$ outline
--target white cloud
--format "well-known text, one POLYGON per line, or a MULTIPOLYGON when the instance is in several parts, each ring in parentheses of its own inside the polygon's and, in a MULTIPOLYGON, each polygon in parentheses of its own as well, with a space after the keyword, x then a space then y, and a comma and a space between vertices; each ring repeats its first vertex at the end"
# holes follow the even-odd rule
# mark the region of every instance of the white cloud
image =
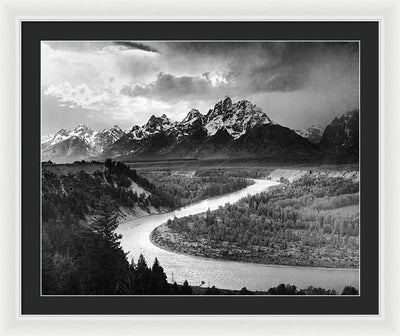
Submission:
MULTIPOLYGON (((63 83, 55 85, 50 85, 44 92, 45 95, 54 97, 58 99, 60 106, 66 106, 72 109, 82 109, 87 110, 98 118, 122 123, 125 125, 142 124, 146 122, 152 114, 158 115, 167 114, 172 120, 182 120, 186 115, 191 106, 189 102, 182 100, 177 101, 173 103, 169 103, 159 100, 140 96, 136 97, 131 97, 126 95, 120 94, 118 88, 112 85, 102 87, 101 85, 94 89, 83 83, 75 85, 65 81, 63 83)), ((106 82, 112 82, 110 75, 102 72, 101 79, 106 82)))
POLYGON ((90 86, 98 84, 100 74, 104 72, 112 75, 116 83, 146 83, 154 80, 155 71, 159 71, 154 59, 159 54, 137 50, 122 49, 120 46, 109 46, 96 50, 79 51, 73 50, 54 49, 45 43, 42 43, 41 50, 41 65, 42 71, 41 76, 42 84, 42 88, 46 89, 49 85, 56 84, 66 81, 74 85, 81 83, 85 83, 90 86))

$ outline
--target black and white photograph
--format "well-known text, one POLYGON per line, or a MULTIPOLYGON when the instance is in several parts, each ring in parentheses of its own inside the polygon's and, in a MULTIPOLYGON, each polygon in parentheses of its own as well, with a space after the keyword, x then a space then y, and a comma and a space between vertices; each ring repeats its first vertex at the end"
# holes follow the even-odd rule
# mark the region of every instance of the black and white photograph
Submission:
POLYGON ((43 40, 40 47, 41 103, 41 217, 40 283, 42 296, 148 296, 279 296, 360 296, 360 233, 363 229, 360 213, 360 122, 363 112, 360 106, 360 43, 356 40, 331 41, 327 40, 178 40, 43 40))

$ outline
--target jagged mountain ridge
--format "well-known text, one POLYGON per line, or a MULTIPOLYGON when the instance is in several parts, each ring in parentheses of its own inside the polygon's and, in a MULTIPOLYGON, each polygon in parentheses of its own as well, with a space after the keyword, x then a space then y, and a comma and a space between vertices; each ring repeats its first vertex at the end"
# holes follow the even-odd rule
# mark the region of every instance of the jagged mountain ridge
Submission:
POLYGON ((56 162, 70 162, 76 160, 93 158, 98 159, 121 157, 132 160, 192 158, 207 159, 222 159, 295 156, 309 156, 318 155, 322 152, 319 146, 309 141, 292 130, 274 122, 258 107, 245 99, 232 104, 230 97, 225 97, 204 115, 196 109, 191 109, 182 121, 172 121, 164 114, 159 117, 152 115, 146 124, 141 126, 135 125, 128 131, 123 131, 117 126, 97 133, 84 125, 80 125, 72 132, 61 130, 52 136, 43 138, 42 145, 42 160, 52 160, 56 162))
POLYGON ((164 115, 160 117, 152 116, 147 124, 141 127, 135 126, 130 133, 126 134, 112 145, 103 153, 103 157, 128 156, 135 159, 173 158, 198 158, 202 159, 221 158, 231 158, 253 156, 276 155, 280 153, 311 154, 317 150, 314 146, 291 130, 275 123, 258 107, 245 99, 232 104, 230 97, 225 97, 204 115, 195 109, 190 110, 186 117, 180 122, 172 122, 164 115))
POLYGON ((340 117, 335 117, 333 121, 327 126, 321 138, 320 145, 324 150, 332 152, 345 151, 350 154, 358 156, 359 154, 359 110, 355 109, 347 112, 340 117))
POLYGON ((109 129, 105 129, 99 132, 94 131, 89 127, 83 124, 76 127, 73 131, 67 131, 64 129, 57 131, 54 135, 50 135, 43 137, 41 146, 42 152, 42 161, 51 160, 57 162, 69 162, 82 159, 83 158, 92 157, 100 155, 103 150, 119 139, 125 132, 120 129, 119 126, 115 125, 109 129))
POLYGON ((42 149, 42 161, 46 161, 50 160, 57 163, 71 162, 85 158, 98 155, 98 152, 92 147, 83 139, 77 136, 71 136, 63 140, 48 147, 42 149))
POLYGON ((272 124, 271 119, 257 106, 246 100, 241 100, 234 104, 229 97, 225 97, 224 99, 216 104, 213 109, 210 109, 206 116, 207 122, 205 126, 209 135, 214 135, 219 130, 225 128, 230 135, 235 139, 237 139, 247 132, 249 129, 262 124, 272 124))

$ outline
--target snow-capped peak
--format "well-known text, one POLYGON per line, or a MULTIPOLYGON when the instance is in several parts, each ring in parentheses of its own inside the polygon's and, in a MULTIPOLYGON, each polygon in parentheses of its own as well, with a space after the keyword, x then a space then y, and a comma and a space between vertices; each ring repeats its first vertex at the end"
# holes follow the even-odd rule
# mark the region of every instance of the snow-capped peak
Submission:
POLYGON ((222 106, 224 110, 227 110, 232 107, 232 101, 230 97, 229 96, 225 96, 223 100, 222 101, 222 106))
MULTIPOLYGON (((95 152, 100 153, 126 135, 131 140, 139 141, 163 133, 172 138, 173 137, 179 141, 183 141, 188 137, 193 135, 198 139, 204 136, 206 131, 208 136, 212 136, 221 130, 220 134, 228 134, 235 139, 237 139, 250 130, 263 124, 273 124, 271 120, 259 107, 247 100, 243 100, 233 103, 230 97, 226 96, 220 101, 205 115, 201 114, 198 109, 191 109, 186 116, 181 122, 171 122, 165 113, 160 116, 152 115, 145 124, 141 126, 135 125, 132 129, 125 132, 117 125, 111 127, 100 131, 95 131, 83 124, 77 126, 72 132, 61 129, 52 136, 42 137, 42 149, 45 150, 52 146, 65 140, 74 137, 74 140, 79 140, 83 147, 89 148, 90 155, 95 152)), ((120 143, 126 143, 126 140, 120 143)))
POLYGON ((69 137, 71 132, 64 129, 60 129, 53 135, 42 136, 41 141, 42 147, 48 147, 60 142, 68 138, 69 137))
POLYGON ((95 150, 99 152, 103 150, 103 149, 119 139, 126 133, 122 131, 119 126, 115 125, 109 129, 104 129, 100 132, 94 131, 89 127, 83 124, 79 124, 73 131, 66 131, 65 129, 61 129, 54 134, 50 136, 42 136, 42 148, 47 148, 51 146, 55 145, 65 140, 75 137, 80 139, 84 141, 86 145, 95 150))
POLYGON ((320 125, 312 125, 302 130, 295 130, 296 133, 304 138, 305 138, 311 142, 316 143, 318 143, 320 140, 324 131, 324 127, 320 125))
POLYGON ((196 109, 191 109, 188 113, 186 117, 182 120, 182 123, 191 123, 195 120, 202 117, 202 114, 196 109))
POLYGON ((108 129, 107 128, 102 130, 100 133, 104 134, 108 134, 117 136, 120 135, 120 136, 125 133, 118 125, 114 125, 114 126, 108 129))
POLYGON ((79 125, 75 128, 74 133, 81 134, 89 133, 93 133, 93 130, 89 127, 84 124, 81 124, 79 125))
POLYGON ((55 134, 56 135, 61 135, 65 136, 69 134, 71 132, 69 131, 64 130, 66 129, 62 129, 58 130, 55 134))
POLYGON ((152 133, 170 128, 171 124, 170 120, 168 118, 164 113, 161 117, 157 117, 154 115, 151 116, 144 128, 145 130, 146 131, 152 133))
POLYGON ((85 141, 88 145, 96 148, 95 144, 96 142, 96 136, 97 136, 99 132, 94 131, 89 127, 83 124, 79 124, 72 133, 71 131, 68 137, 78 137, 85 141))
POLYGON ((114 126, 109 129, 112 130, 122 131, 122 130, 118 125, 114 125, 114 126))
POLYGON ((306 135, 314 131, 323 133, 324 127, 320 125, 312 125, 302 130, 295 130, 296 133, 300 135, 306 135))
POLYGON ((226 96, 225 95, 224 99, 217 103, 215 105, 213 109, 210 109, 206 116, 207 118, 207 122, 216 118, 219 116, 223 116, 228 114, 233 111, 232 110, 232 102, 230 97, 226 96))
POLYGON ((173 128, 175 124, 171 122, 167 116, 164 114, 159 117, 152 115, 149 119, 147 123, 142 126, 134 125, 128 134, 132 138, 136 140, 140 140, 149 136, 153 134, 169 130, 173 128))
POLYGON ((215 105, 213 109, 209 110, 207 116, 207 123, 205 127, 210 136, 214 135, 219 129, 225 128, 232 137, 236 139, 243 135, 250 129, 256 126, 256 125, 273 123, 269 117, 257 106, 246 100, 241 100, 233 104, 229 96, 227 96, 215 105))

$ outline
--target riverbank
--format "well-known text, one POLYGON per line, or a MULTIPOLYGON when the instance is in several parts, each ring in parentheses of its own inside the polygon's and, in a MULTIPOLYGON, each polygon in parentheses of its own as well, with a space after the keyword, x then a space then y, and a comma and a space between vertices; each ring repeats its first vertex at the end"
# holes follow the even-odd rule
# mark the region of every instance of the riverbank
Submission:
POLYGON ((236 246, 225 244, 225 248, 223 249, 213 247, 205 242, 201 243, 195 241, 191 242, 184 241, 178 234, 172 232, 165 223, 152 230, 150 237, 151 243, 159 248, 170 252, 177 253, 194 257, 211 259, 225 261, 234 261, 238 262, 262 264, 271 266, 294 267, 308 267, 330 269, 340 270, 341 269, 358 269, 358 266, 350 266, 337 259, 333 262, 328 260, 318 262, 307 259, 303 259, 297 260, 277 254, 266 254, 264 250, 260 253, 249 253, 249 251, 236 246))

